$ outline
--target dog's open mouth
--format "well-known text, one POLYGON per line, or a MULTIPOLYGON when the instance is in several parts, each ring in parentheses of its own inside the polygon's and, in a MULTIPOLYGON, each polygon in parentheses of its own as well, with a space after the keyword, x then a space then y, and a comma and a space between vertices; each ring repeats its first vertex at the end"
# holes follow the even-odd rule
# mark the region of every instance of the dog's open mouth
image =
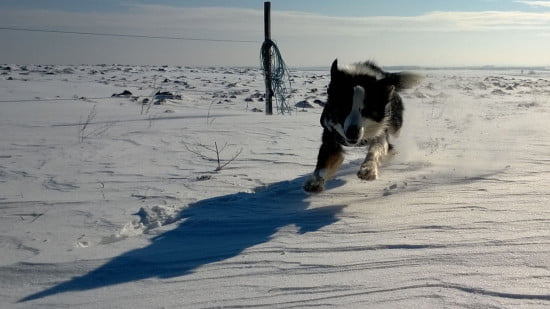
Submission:
POLYGON ((346 144, 349 146, 356 146, 360 141, 361 140, 353 139, 346 139, 346 144))
POLYGON ((352 147, 357 147, 366 146, 368 143, 368 141, 364 139, 357 140, 353 140, 345 138, 344 141, 343 146, 352 147))

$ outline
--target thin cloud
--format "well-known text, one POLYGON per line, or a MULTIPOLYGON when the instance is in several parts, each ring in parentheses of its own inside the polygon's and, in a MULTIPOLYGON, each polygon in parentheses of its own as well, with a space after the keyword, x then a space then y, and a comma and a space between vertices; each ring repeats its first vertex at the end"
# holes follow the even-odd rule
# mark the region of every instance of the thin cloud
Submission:
POLYGON ((296 35, 302 35, 303 33, 323 35, 335 34, 340 35, 362 35, 374 32, 448 32, 521 30, 525 31, 536 30, 550 30, 550 12, 535 13, 525 12, 485 11, 481 12, 431 12, 423 15, 413 16, 386 16, 364 17, 333 17, 293 12, 283 12, 275 13, 274 20, 281 19, 281 26, 285 33, 296 35))
MULTIPOLYGON (((243 40, 262 39, 263 29, 263 14, 261 10, 231 8, 183 8, 155 5, 132 6, 127 13, 82 13, 41 10, 6 10, 0 13, 4 26, 35 27, 43 27, 74 31, 90 31, 171 36, 194 36, 212 39, 239 39, 243 40)), ((522 31, 550 31, 550 12, 517 12, 495 11, 469 12, 430 12, 422 15, 412 16, 337 17, 289 11, 272 11, 272 32, 282 36, 330 36, 334 35, 352 37, 377 32, 445 32, 517 30, 522 31)), ((550 7, 550 1, 524 1, 547 3, 550 7)))
POLYGON ((539 7, 545 7, 550 8, 550 1, 515 1, 518 3, 522 3, 530 6, 539 7))
MULTIPOLYGON (((547 56, 542 53, 550 47, 542 37, 550 34, 550 12, 518 12, 494 11, 472 12, 446 12, 436 11, 414 16, 387 16, 341 17, 290 11, 272 10, 272 36, 288 54, 288 63, 311 64, 328 63, 337 55, 342 58, 361 59, 367 55, 385 63, 466 64, 493 60, 494 56, 486 59, 484 55, 498 55, 502 57, 501 63, 514 63, 528 61, 546 63, 547 56), (533 55, 528 59, 520 57, 525 51, 540 51, 541 55, 533 55), (414 52, 402 51, 405 46, 414 52)), ((203 39, 245 40, 263 41, 263 11, 259 9, 222 8, 186 8, 157 5, 130 6, 126 12, 72 12, 49 10, 1 10, 0 17, 2 26, 85 32, 114 33, 155 36, 189 37, 203 39)), ((0 48, 0 53, 9 54, 13 62, 36 62, 37 57, 50 57, 42 62, 58 62, 63 61, 95 63, 112 62, 210 64, 257 64, 259 46, 255 48, 249 44, 165 41, 126 38, 120 39, 96 37, 81 38, 75 35, 54 34, 42 35, 0 31, 0 39, 11 40, 13 44, 0 48), (38 48, 44 48, 56 47, 55 52, 32 53, 32 60, 18 60, 38 48), (57 44, 50 44, 53 39, 57 44)))

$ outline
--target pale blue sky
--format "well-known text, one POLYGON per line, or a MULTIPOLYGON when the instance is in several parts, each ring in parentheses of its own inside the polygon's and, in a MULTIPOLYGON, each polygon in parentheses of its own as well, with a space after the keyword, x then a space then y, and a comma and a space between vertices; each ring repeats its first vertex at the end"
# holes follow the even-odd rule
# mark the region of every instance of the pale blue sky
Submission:
MULTIPOLYGON (((386 15, 411 16, 433 11, 486 11, 497 10, 502 11, 529 11, 534 12, 539 9, 535 6, 527 6, 524 1, 506 0, 425 0, 421 1, 405 0, 338 0, 272 0, 272 5, 280 10, 300 11, 331 16, 367 16, 386 15)), ((160 5, 179 7, 227 7, 257 9, 263 6, 263 0, 139 0, 39 0, 1 0, 0 8, 39 8, 86 12, 91 11, 125 11, 131 6, 143 4, 160 5)))
MULTIPOLYGON (((419 1, 403 0, 370 1, 362 0, 273 0, 272 5, 272 35, 288 63, 293 66, 327 65, 336 57, 348 61, 371 59, 387 65, 425 65, 442 66, 481 65, 550 65, 550 1, 482 0, 419 1)), ((156 1, 148 0, 1 0, 0 5, 0 28, 45 29, 49 30, 210 39, 257 41, 257 43, 220 42, 114 37, 20 31, 0 29, 0 63, 91 63, 166 64, 201 65, 256 65, 263 36, 263 1, 253 0, 160 0, 156 1)))

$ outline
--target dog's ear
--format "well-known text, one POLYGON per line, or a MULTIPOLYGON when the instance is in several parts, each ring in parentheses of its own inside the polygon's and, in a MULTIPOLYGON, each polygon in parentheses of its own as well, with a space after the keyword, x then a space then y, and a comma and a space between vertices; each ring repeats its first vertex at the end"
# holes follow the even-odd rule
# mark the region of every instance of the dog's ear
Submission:
POLYGON ((333 78, 338 75, 340 71, 339 72, 338 65, 338 59, 335 59, 332 64, 331 67, 331 77, 333 78))
POLYGON ((422 76, 414 73, 408 72, 400 72, 398 73, 388 73, 383 80, 386 85, 394 86, 396 91, 398 91, 411 88, 418 84, 422 80, 422 76))

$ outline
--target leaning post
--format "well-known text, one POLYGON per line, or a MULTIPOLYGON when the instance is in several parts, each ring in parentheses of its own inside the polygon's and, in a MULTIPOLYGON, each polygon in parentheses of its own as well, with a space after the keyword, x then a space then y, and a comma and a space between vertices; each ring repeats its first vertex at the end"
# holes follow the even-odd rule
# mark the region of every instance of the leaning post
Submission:
POLYGON ((271 2, 267 1, 264 4, 264 46, 266 43, 268 48, 264 48, 263 51, 264 55, 263 56, 264 61, 263 65, 265 70, 264 72, 264 76, 266 88, 265 97, 265 111, 266 115, 273 115, 272 102, 273 92, 271 88, 272 82, 272 70, 271 63, 272 65, 271 54, 271 25, 270 16, 271 2))

